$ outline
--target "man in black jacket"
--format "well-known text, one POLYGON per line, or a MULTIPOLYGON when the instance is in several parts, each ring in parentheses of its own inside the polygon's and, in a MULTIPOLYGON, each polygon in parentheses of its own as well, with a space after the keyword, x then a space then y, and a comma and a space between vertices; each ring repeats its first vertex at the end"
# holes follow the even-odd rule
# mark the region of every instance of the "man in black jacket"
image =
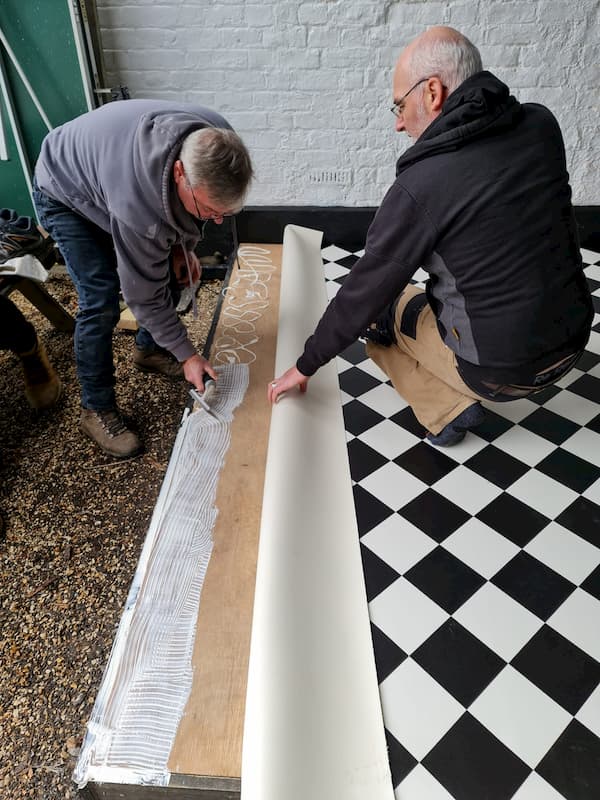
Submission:
POLYGON ((295 366, 268 386, 269 400, 296 386, 305 391, 309 376, 362 335, 369 340, 366 352, 383 369, 429 433, 428 440, 443 447, 454 444, 485 418, 479 400, 507 401, 523 397, 559 379, 575 364, 588 339, 594 312, 582 266, 561 133, 554 116, 541 104, 520 104, 498 78, 483 69, 479 52, 468 39, 450 27, 434 27, 419 36, 401 53, 394 75, 394 111, 397 131, 404 131, 416 142, 397 160, 396 179, 384 198, 369 231, 364 253, 328 307, 295 366), (408 283, 419 266, 429 273, 425 293, 408 283))

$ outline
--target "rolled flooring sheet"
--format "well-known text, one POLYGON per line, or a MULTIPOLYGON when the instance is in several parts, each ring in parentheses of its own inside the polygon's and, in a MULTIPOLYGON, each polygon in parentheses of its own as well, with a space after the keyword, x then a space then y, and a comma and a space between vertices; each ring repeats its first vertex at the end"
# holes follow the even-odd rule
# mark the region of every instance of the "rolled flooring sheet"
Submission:
MULTIPOLYGON (((377 681, 336 368, 331 362, 310 379, 307 394, 288 393, 273 407, 265 475, 243 743, 241 800, 394 800, 377 681)), ((320 249, 322 233, 290 225, 285 228, 275 375, 293 365, 327 304, 320 249)))

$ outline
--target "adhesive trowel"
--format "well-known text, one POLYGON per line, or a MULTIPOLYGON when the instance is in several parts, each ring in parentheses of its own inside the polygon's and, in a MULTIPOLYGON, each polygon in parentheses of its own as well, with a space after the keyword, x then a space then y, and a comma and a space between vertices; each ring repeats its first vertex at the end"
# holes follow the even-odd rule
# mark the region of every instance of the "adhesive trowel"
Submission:
POLYGON ((211 378, 206 378, 204 382, 204 392, 200 393, 196 388, 190 388, 190 395, 194 401, 200 405, 209 413, 216 418, 219 419, 218 415, 212 410, 210 404, 212 399, 215 395, 217 390, 216 381, 211 378))

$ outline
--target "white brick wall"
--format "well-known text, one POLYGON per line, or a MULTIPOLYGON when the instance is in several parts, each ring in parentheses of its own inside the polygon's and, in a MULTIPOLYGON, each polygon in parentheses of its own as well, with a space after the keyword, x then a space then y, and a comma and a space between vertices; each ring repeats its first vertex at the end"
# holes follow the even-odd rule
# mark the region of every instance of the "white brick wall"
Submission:
POLYGON ((544 102, 556 114, 563 129, 575 204, 599 205, 600 17, 598 0, 580 0, 575 4, 552 0, 309 0, 97 0, 109 85, 126 84, 134 97, 178 98, 207 105, 223 113, 246 142, 252 154, 258 176, 248 202, 255 205, 377 205, 393 179, 395 158, 410 144, 406 136, 395 134, 390 107, 392 70, 398 53, 409 40, 432 24, 450 24, 467 34, 481 50, 485 66, 507 82, 520 100, 544 102))

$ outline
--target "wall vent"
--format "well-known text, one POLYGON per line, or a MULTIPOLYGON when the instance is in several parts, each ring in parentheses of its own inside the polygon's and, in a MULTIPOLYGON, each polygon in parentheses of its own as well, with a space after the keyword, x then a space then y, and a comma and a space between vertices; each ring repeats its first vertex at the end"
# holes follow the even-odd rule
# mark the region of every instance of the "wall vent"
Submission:
POLYGON ((311 184, 348 184, 351 182, 352 174, 352 169, 340 169, 338 170, 312 170, 308 172, 308 182, 311 184))

